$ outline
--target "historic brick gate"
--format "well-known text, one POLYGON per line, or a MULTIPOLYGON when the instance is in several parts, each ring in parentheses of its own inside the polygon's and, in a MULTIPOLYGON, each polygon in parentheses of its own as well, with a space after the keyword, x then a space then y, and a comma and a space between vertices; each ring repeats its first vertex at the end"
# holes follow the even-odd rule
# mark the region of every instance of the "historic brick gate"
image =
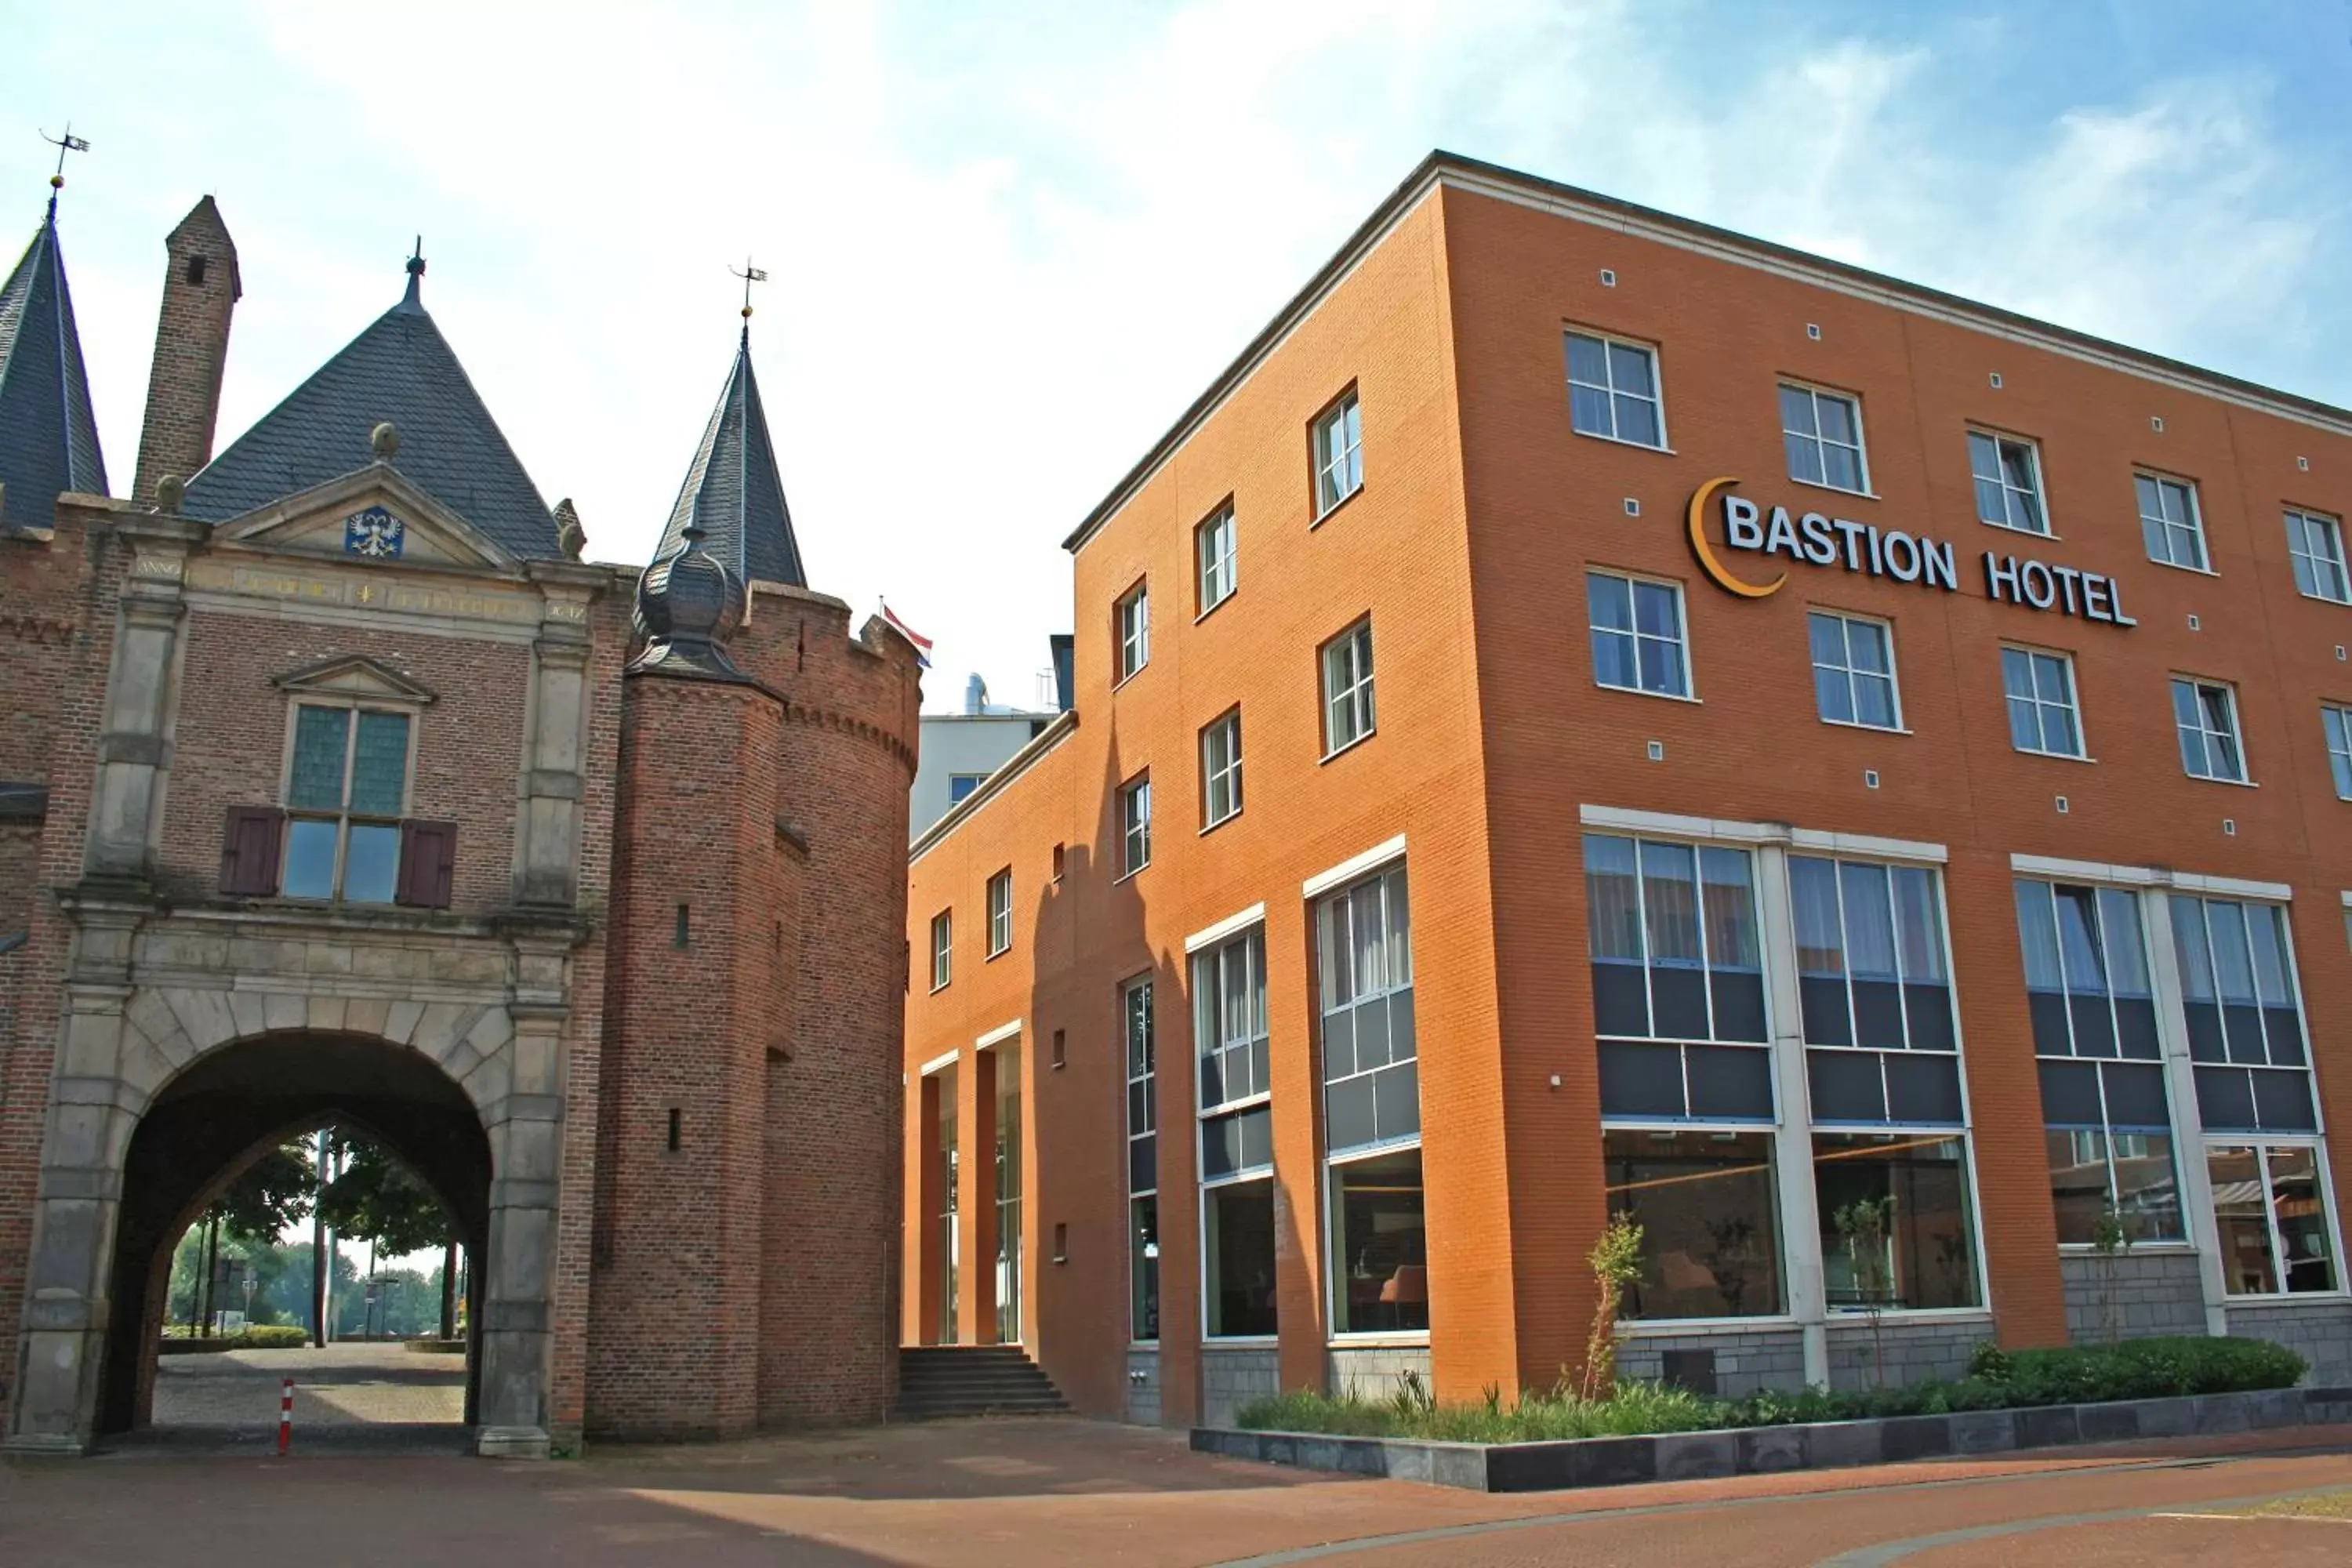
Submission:
POLYGON ((385 1136, 450 1205, 477 1253, 477 1442, 485 1454, 545 1454, 549 1445, 550 1329, 563 1141, 565 969, 579 930, 557 921, 527 930, 426 931, 391 913, 371 922, 299 916, 275 927, 249 913, 228 919, 78 900, 65 905, 76 931, 58 1066, 46 1126, 11 1446, 73 1451, 137 1418, 162 1304, 155 1279, 180 1229, 247 1156, 280 1132, 341 1114, 385 1136))

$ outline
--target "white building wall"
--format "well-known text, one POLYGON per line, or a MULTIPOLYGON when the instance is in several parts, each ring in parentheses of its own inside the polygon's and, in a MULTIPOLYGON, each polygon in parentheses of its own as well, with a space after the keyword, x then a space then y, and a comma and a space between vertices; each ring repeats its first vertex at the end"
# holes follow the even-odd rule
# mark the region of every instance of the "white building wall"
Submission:
POLYGON ((950 780, 957 774, 986 775, 1006 762, 1055 715, 1022 712, 1011 714, 924 714, 919 721, 920 752, 918 771, 910 789, 909 837, 919 836, 950 809, 950 780))

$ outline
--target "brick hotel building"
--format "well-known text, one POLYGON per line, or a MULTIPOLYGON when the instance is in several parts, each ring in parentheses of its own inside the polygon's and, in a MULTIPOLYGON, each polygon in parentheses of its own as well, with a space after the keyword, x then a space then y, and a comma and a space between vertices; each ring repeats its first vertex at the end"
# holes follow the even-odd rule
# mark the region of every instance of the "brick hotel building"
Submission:
POLYGON ((2341 1252, 2352 1119, 2352 608, 2341 520, 2352 510, 2352 414, 1811 256, 1442 153, 1418 169, 1074 531, 1075 706, 915 844, 909 876, 902 1336, 918 1344, 1020 1342, 1080 1408, 1150 1423, 1223 1418, 1256 1392, 1429 1375, 1440 1398, 1550 1383, 1580 1357, 1594 1295, 1585 1256, 1613 1209, 1644 1227, 1622 1364, 1723 1391, 1955 1373, 1979 1340, 2032 1346, 2119 1331, 2258 1334, 2352 1376, 2352 1306, 2341 1252))

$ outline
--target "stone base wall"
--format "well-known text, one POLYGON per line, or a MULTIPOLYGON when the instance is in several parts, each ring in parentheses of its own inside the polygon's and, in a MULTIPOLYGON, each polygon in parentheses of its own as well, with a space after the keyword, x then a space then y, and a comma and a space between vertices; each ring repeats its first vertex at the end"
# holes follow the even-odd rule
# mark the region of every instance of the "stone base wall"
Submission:
POLYGON ((1620 1377, 1647 1381, 1662 1380, 1665 1374, 1665 1352, 1672 1351, 1712 1351, 1716 1392, 1725 1397, 1740 1397, 1766 1389, 1797 1390, 1804 1385, 1802 1331, 1794 1328, 1750 1329, 1742 1328, 1666 1334, 1645 1333, 1621 1341, 1616 1363, 1620 1377))
POLYGON ((1423 1391, 1431 1390, 1431 1352, 1428 1345, 1391 1345, 1335 1346, 1328 1349, 1327 1365, 1327 1387, 1336 1396, 1352 1392, 1368 1400, 1384 1400, 1399 1391, 1408 1373, 1416 1377, 1423 1391))
POLYGON ((1276 1394, 1280 1385, 1278 1348, 1271 1345, 1228 1348, 1203 1346, 1200 1353, 1202 1385, 1202 1424, 1213 1426, 1233 1426, 1241 1408, 1254 1400, 1276 1394))
POLYGON ((1875 1386, 1898 1387, 1931 1379, 1950 1380, 1964 1375, 1975 1345, 1996 1337, 1992 1316, 1906 1321, 1890 1314, 1882 1320, 1875 1334, 1866 1318, 1841 1315, 1828 1325, 1831 1386, 1837 1389, 1864 1389, 1875 1386))
POLYGON ((1160 1355, 1156 1350, 1131 1350, 1126 1357, 1126 1399, 1124 1419, 1130 1424, 1157 1426, 1161 1420, 1160 1355))
POLYGON ((2269 1341, 2298 1352, 2312 1364, 2305 1382, 2315 1386, 2352 1386, 2352 1303, 2341 1300, 2308 1303, 2284 1297, 2275 1303, 2233 1304, 2225 1309, 2230 1334, 2269 1341))
POLYGON ((2199 1258, 2191 1251, 2137 1254, 2124 1253, 2107 1260, 2094 1255, 2061 1254, 2070 1340, 2075 1344, 2095 1344, 2110 1338, 2138 1338, 2174 1335, 2202 1335, 2207 1331, 2199 1258))

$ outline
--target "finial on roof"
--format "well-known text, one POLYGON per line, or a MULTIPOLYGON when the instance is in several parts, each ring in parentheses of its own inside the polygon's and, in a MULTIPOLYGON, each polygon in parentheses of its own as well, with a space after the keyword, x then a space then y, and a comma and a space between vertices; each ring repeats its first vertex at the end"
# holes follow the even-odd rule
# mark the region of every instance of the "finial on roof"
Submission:
POLYGON ((58 138, 48 138, 45 131, 40 133, 44 141, 58 148, 58 166, 49 182, 53 192, 49 205, 50 217, 54 219, 58 193, 64 186, 63 169, 67 154, 73 152, 89 152, 91 145, 87 139, 76 137, 71 132, 69 121, 64 134, 58 138))
POLYGON ((184 501, 186 489, 185 480, 179 475, 167 473, 157 479, 155 487, 155 510, 167 514, 177 514, 184 501))
POLYGON ((583 558, 586 537, 572 500, 567 497, 561 500, 553 510, 553 516, 558 526, 559 544, 566 559, 578 561, 583 558))
POLYGON ((403 308, 422 310, 420 282, 427 266, 422 255, 421 233, 416 238, 414 249, 404 267, 407 277, 407 282, 402 304, 403 308))
POLYGON ((751 285, 756 282, 765 282, 769 277, 767 272, 753 266, 751 258, 747 254, 746 268, 740 273, 729 268, 730 275, 740 279, 744 284, 744 298, 740 314, 746 324, 753 313, 753 308, 751 302, 751 285))
POLYGON ((703 530, 689 521, 675 552, 656 560, 640 577, 632 624, 646 646, 628 668, 632 670, 656 669, 704 679, 740 682, 745 679, 724 646, 744 619, 746 591, 742 578, 702 547, 703 530))
POLYGON ((396 426, 388 420, 374 425, 370 435, 370 445, 373 455, 380 461, 389 461, 399 452, 400 437, 396 426))

